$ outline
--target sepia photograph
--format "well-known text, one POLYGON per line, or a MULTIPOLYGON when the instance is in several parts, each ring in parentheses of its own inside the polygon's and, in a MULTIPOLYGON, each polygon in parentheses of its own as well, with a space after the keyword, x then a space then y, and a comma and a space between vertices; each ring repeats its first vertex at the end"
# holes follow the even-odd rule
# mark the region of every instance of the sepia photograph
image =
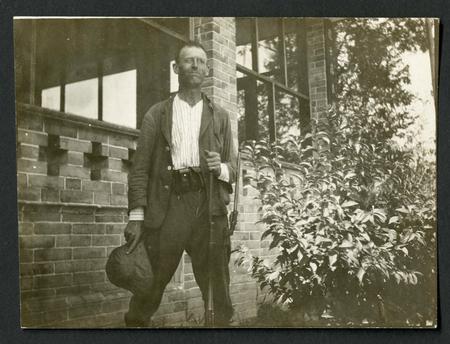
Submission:
POLYGON ((439 59, 439 20, 435 18, 271 17, 15 17, 13 21, 16 123, 17 199, 20 277, 20 315, 22 328, 92 328, 438 328, 436 137, 439 59))

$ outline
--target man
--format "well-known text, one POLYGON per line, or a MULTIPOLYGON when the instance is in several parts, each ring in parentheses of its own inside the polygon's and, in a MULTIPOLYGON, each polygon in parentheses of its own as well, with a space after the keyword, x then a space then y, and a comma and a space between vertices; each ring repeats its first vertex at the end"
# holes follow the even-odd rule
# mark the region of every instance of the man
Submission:
POLYGON ((229 292, 229 276, 230 240, 228 232, 227 207, 232 181, 235 177, 236 169, 229 117, 225 111, 212 103, 201 91, 201 86, 209 71, 206 52, 198 42, 189 42, 180 49, 173 68, 179 79, 179 91, 175 96, 151 107, 144 117, 129 179, 129 222, 125 230, 125 236, 131 253, 140 240, 144 240, 149 250, 150 259, 155 277, 149 296, 133 295, 125 321, 127 326, 138 327, 147 326, 151 317, 158 309, 165 287, 171 279, 185 249, 191 258, 194 275, 206 305, 208 293, 208 260, 213 259, 214 269, 212 276, 214 304, 217 325, 224 326, 228 324, 233 312, 229 292), (213 220, 213 235, 216 246, 212 255, 208 257, 208 249, 210 229, 209 210, 213 220), (212 173, 213 179, 212 209, 209 209, 209 179, 212 173))

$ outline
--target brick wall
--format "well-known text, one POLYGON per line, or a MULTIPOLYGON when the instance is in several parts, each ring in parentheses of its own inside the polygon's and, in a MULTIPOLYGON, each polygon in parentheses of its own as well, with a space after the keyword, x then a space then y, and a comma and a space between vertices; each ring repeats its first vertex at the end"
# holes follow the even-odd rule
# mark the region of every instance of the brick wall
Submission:
POLYGON ((76 117, 19 104, 17 111, 17 162, 20 253, 20 273, 22 325, 26 327, 41 326, 92 326, 94 320, 98 327, 120 320, 128 301, 129 294, 112 286, 107 280, 104 269, 106 258, 113 248, 123 243, 123 231, 127 218, 127 174, 131 156, 135 148, 136 130, 127 130, 76 117))

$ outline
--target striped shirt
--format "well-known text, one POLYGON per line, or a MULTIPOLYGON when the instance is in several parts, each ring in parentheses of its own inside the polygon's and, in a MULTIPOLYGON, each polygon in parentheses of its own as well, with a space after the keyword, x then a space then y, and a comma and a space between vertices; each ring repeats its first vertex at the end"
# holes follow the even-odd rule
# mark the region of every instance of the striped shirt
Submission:
POLYGON ((173 146, 172 151, 172 158, 173 168, 176 170, 191 167, 200 166, 199 147, 199 138, 202 112, 203 108, 203 100, 201 100, 192 107, 186 102, 179 98, 178 94, 174 97, 173 106, 172 133, 172 142, 173 146))

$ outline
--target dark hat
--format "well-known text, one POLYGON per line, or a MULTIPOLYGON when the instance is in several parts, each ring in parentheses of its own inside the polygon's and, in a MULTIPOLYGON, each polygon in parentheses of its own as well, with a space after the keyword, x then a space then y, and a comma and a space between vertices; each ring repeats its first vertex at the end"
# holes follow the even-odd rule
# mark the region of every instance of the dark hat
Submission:
POLYGON ((126 254, 129 245, 125 245, 115 248, 111 253, 106 264, 106 270, 107 276, 111 283, 121 288, 126 289, 137 295, 144 295, 150 292, 151 286, 153 282, 153 273, 147 250, 143 240, 141 240, 131 254, 126 254))

